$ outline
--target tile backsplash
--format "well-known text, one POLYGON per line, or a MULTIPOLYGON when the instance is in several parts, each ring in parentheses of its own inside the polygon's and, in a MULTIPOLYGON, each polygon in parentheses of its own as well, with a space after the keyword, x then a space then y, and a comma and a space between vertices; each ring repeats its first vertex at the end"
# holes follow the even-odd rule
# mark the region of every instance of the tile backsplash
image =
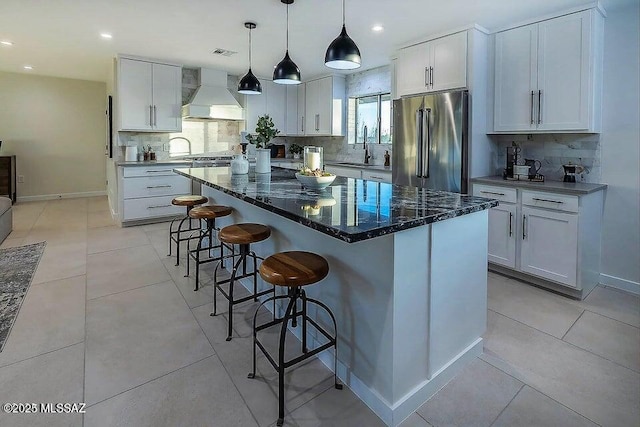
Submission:
POLYGON ((506 148, 514 143, 522 148, 522 163, 525 158, 539 160, 542 164, 540 172, 544 175, 546 180, 561 181, 564 175, 562 165, 568 163, 585 166, 585 171, 582 175, 583 182, 592 183, 599 183, 601 178, 601 154, 600 139, 598 134, 534 134, 532 135, 497 135, 493 137, 497 145, 496 155, 494 160, 495 175, 501 175, 506 165, 506 148))

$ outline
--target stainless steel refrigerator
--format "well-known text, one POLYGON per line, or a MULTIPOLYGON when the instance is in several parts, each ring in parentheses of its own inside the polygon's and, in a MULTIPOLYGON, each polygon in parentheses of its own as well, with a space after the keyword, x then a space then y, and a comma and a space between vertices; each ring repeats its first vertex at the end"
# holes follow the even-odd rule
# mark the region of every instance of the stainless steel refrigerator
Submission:
POLYGON ((397 184, 463 193, 468 193, 468 91, 454 91, 434 94, 415 96, 394 100, 394 119, 392 177, 393 183, 397 184))

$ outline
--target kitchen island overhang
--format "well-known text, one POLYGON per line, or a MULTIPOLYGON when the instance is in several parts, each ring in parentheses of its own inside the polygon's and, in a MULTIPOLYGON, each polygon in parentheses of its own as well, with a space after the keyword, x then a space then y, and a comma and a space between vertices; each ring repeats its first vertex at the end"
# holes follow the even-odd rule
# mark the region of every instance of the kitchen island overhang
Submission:
MULTIPOLYGON (((338 326, 338 376, 389 425, 397 425, 430 397, 469 361, 482 352, 482 336, 486 326, 487 209, 498 204, 493 200, 355 179, 339 178, 322 193, 304 190, 290 172, 277 170, 268 175, 231 176, 227 168, 190 168, 175 171, 203 184, 203 194, 211 198, 211 203, 228 205, 234 208, 234 215, 220 220, 220 226, 241 222, 258 222, 272 227, 272 238, 255 245, 255 250, 261 257, 285 250, 309 250, 325 257, 331 266, 326 280, 307 288, 308 295, 326 303, 336 315, 338 326)), ((328 367, 333 368, 333 355, 325 351, 318 356, 328 367)), ((328 326, 330 322, 319 313, 309 312, 323 325, 328 326)), ((300 328, 291 328, 295 335, 300 336, 300 328)), ((309 336, 310 343, 319 337, 309 336)))

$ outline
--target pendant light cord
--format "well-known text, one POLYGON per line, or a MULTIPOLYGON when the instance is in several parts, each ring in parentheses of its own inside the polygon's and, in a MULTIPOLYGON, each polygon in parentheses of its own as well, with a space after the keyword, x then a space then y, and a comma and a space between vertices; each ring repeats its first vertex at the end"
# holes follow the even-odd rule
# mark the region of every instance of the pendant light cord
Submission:
POLYGON ((344 27, 346 22, 345 15, 345 0, 343 0, 343 5, 342 9, 343 15, 343 27, 344 27))
POLYGON ((250 67, 249 67, 251 70, 252 62, 252 39, 251 32, 252 30, 250 26, 249 29, 249 42, 250 46, 249 53, 249 59, 250 67))
POLYGON ((288 53, 289 39, 289 4, 287 4, 286 9, 286 29, 287 27, 286 36, 286 49, 288 53))

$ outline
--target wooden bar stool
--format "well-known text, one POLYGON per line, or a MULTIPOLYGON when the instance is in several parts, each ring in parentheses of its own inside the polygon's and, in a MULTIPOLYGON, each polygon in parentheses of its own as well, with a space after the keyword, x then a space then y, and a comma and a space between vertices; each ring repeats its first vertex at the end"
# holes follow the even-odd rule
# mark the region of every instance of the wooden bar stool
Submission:
POLYGON ((282 427, 284 420, 284 370, 329 348, 334 346, 334 387, 339 390, 344 387, 337 380, 337 327, 335 317, 329 308, 320 301, 307 297, 302 287, 321 281, 328 275, 329 265, 323 257, 310 252, 292 251, 277 253, 266 258, 261 264, 259 270, 260 275, 265 281, 275 286, 287 287, 287 295, 273 296, 262 302, 256 310, 253 320, 253 371, 248 374, 248 378, 255 378, 256 366, 256 346, 260 349, 279 374, 279 408, 277 425, 282 427), (302 354, 285 362, 285 343, 288 321, 292 320, 292 326, 296 327, 297 316, 301 316, 302 330, 302 354), (260 325, 256 325, 257 314, 262 305, 280 299, 289 299, 284 316, 279 319, 274 316, 273 320, 260 325), (277 324, 281 324, 277 362, 258 339, 258 332, 277 324), (311 318, 307 316, 307 303, 313 304, 323 309, 330 317, 333 323, 334 331, 333 336, 311 318), (326 338, 327 342, 311 350, 307 346, 307 324, 311 325, 326 338), (297 301, 301 301, 301 309, 299 312, 297 301))
POLYGON ((271 229, 265 225, 250 223, 241 223, 222 228, 218 234, 218 238, 222 244, 233 245, 239 245, 238 261, 235 260, 236 253, 222 257, 214 272, 214 282, 213 311, 210 316, 217 315, 217 290, 228 300, 228 308, 229 312, 227 341, 232 340, 233 322, 233 306, 240 303, 250 300, 258 301, 258 297, 271 293, 275 296, 275 289, 269 289, 264 291, 258 292, 257 287, 257 278, 258 274, 257 259, 261 259, 250 249, 250 245, 267 239, 271 233, 271 229), (253 277, 253 294, 239 299, 234 299, 234 285, 236 281, 248 277, 253 277), (225 258, 234 258, 234 263, 230 278, 220 281, 217 280, 218 269, 222 264, 225 258), (253 272, 247 272, 247 257, 253 258, 253 272), (229 292, 227 293, 219 286, 229 282, 229 292), (237 273, 242 263, 242 274, 237 273))
POLYGON ((186 207, 186 216, 181 219, 179 218, 175 219, 170 223, 169 244, 169 252, 168 256, 172 256, 172 241, 176 243, 176 266, 179 266, 180 252, 180 242, 184 241, 188 241, 197 237, 198 236, 193 235, 193 232, 200 231, 201 227, 200 221, 197 222, 197 227, 193 226, 192 220, 189 216, 190 210, 197 206, 202 205, 208 202, 208 198, 200 195, 184 195, 175 197, 172 201, 172 205, 186 207), (186 229, 182 229, 183 225, 189 219, 189 227, 186 229), (182 233, 186 233, 191 232, 192 234, 185 238, 182 237, 182 233), (178 221, 180 221, 176 229, 174 231, 174 224, 178 221))
POLYGON ((206 206, 193 207, 188 214, 190 218, 206 221, 206 229, 200 229, 200 232, 196 249, 192 249, 188 248, 187 254, 188 254, 186 270, 186 276, 189 276, 190 257, 194 260, 196 265, 196 282, 194 291, 199 290, 200 265, 222 259, 224 255, 223 251, 224 247, 223 243, 214 244, 214 231, 217 231, 215 222, 216 218, 220 218, 230 215, 233 210, 231 207, 219 205, 210 205, 206 206), (220 257, 212 257, 210 256, 206 259, 201 259, 201 252, 205 251, 208 252, 219 248, 220 252, 220 257), (208 245, 203 247, 203 240, 208 237, 208 245))

